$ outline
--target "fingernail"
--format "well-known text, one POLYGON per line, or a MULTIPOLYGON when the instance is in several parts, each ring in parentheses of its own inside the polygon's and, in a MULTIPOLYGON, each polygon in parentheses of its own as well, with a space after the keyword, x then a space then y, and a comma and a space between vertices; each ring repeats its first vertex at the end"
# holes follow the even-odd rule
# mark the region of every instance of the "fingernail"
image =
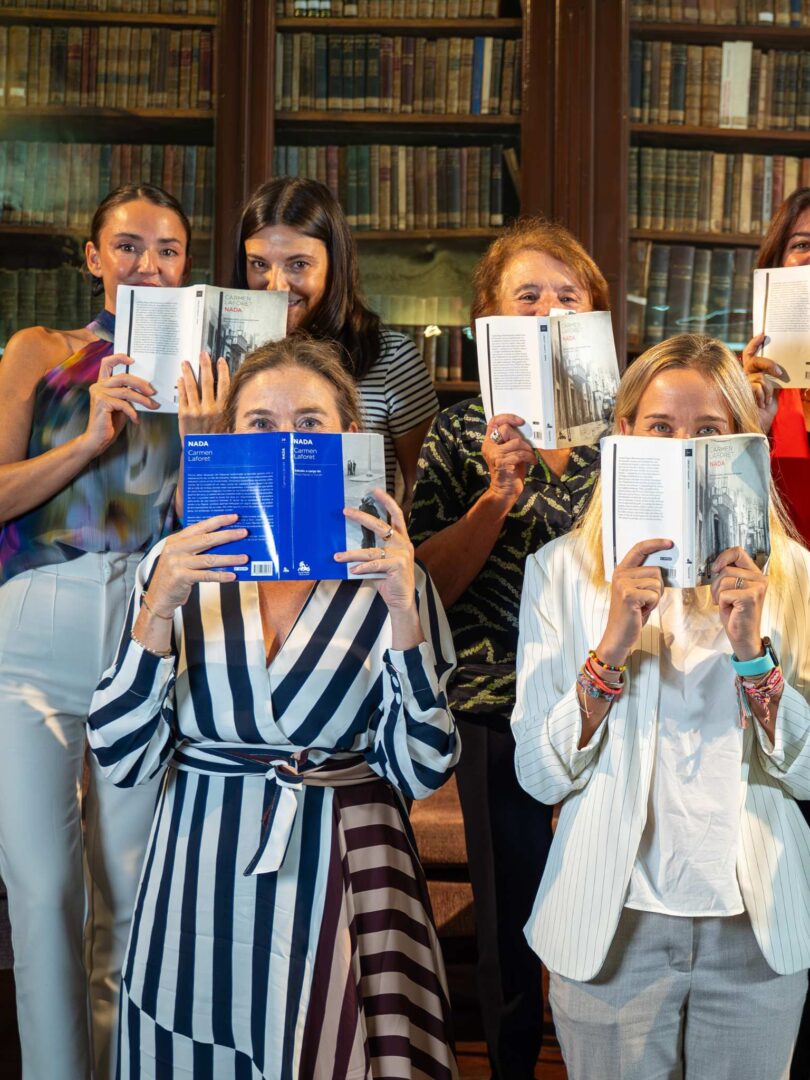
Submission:
POLYGON ((782 379, 785 375, 784 369, 777 365, 776 367, 776 371, 777 375, 782 379))
POLYGON ((769 335, 765 335, 763 342, 763 346, 764 345, 770 344, 771 340, 769 335))

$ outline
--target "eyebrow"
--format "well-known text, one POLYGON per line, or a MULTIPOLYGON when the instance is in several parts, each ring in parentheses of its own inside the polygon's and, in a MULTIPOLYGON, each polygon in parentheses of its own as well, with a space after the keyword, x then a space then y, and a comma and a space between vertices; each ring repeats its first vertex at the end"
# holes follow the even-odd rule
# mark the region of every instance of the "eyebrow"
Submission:
MULTIPOLYGON (((712 421, 729 423, 728 418, 723 416, 711 414, 707 414, 694 418, 699 422, 712 421)), ((670 414, 654 413, 644 415, 644 419, 651 420, 649 419, 671 421, 675 419, 670 414)))
POLYGON ((804 230, 796 230, 789 235, 789 240, 793 239, 797 237, 810 237, 810 231, 804 230))
MULTIPOLYGON (((519 286, 514 289, 514 293, 518 293, 527 289, 534 289, 539 290, 543 287, 539 284, 531 282, 527 282, 519 286)), ((555 288, 557 292, 562 291, 566 289, 579 292, 583 291, 582 287, 572 283, 565 283, 555 288)))
MULTIPOLYGON (((122 232, 115 234, 115 239, 122 239, 143 240, 142 236, 138 234, 127 232, 122 232)), ((179 238, 171 237, 166 237, 164 238, 158 238, 158 243, 161 244, 172 243, 181 244, 182 242, 179 238)))
MULTIPOLYGON (((318 405, 304 406, 295 410, 295 415, 298 416, 307 413, 316 413, 322 415, 326 415, 326 410, 322 407, 318 405)), ((273 410, 260 407, 256 407, 245 412, 244 416, 262 416, 271 417, 275 415, 273 410)))

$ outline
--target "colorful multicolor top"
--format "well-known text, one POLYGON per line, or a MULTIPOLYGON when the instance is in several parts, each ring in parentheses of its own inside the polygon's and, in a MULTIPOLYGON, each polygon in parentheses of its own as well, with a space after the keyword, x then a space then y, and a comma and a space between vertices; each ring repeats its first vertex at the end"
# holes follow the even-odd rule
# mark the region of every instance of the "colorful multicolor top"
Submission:
MULTIPOLYGON (((585 509, 599 470, 599 451, 591 447, 573 448, 564 474, 557 478, 540 458, 528 471, 523 492, 508 515, 495 546, 479 574, 447 612, 459 662, 449 695, 455 713, 506 728, 515 702, 515 670, 520 602, 526 558, 546 543, 568 532, 585 509)), ((416 546, 461 518, 489 488, 489 471, 481 451, 487 425, 481 397, 459 403, 437 414, 420 455, 410 523, 410 537, 416 546)))
MULTIPOLYGON (((65 488, 39 506, 0 527, 0 583, 28 569, 70 560, 88 552, 145 552, 171 528, 172 507, 180 458, 180 445, 176 415, 140 413, 140 424, 127 423, 117 439, 107 450, 88 464, 65 488)), ((102 359, 113 351, 114 317, 106 311, 87 327, 97 338, 46 373, 37 386, 27 458, 37 457, 84 432, 89 414, 89 388, 97 379, 102 359)))

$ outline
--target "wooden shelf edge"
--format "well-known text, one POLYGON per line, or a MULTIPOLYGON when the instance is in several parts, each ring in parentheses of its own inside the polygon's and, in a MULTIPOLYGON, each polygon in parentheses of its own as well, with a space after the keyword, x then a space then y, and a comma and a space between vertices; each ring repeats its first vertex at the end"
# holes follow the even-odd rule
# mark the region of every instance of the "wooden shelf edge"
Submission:
POLYGON ((76 24, 109 24, 171 26, 200 29, 217 27, 217 16, 157 13, 150 14, 109 11, 94 11, 69 9, 63 10, 48 8, 16 8, 0 6, 0 23, 43 23, 56 22, 76 24))
POLYGON ((480 389, 480 382, 471 380, 433 380, 434 389, 438 392, 443 390, 461 393, 465 393, 469 392, 475 394, 479 393, 480 389))
POLYGON ((305 32, 336 31, 364 33, 371 32, 392 33, 406 35, 417 33, 424 36, 453 34, 466 37, 478 35, 489 36, 519 36, 522 31, 522 20, 518 18, 477 18, 441 19, 328 17, 277 17, 276 29, 305 32))
MULTIPOLYGON (((30 224, 7 222, 0 222, 0 235, 40 236, 69 239, 86 240, 89 236, 89 225, 85 228, 77 226, 64 226, 57 224, 30 224)), ((192 244, 210 243, 213 234, 206 232, 192 232, 192 244)))
POLYGON ((32 122, 55 119, 61 120, 88 119, 124 119, 131 118, 166 121, 196 120, 213 122, 215 115, 215 109, 176 109, 171 107, 159 108, 145 108, 90 106, 62 106, 58 105, 42 106, 36 105, 0 109, 0 124, 12 118, 22 118, 32 122))
POLYGON ((406 126, 410 124, 421 126, 437 126, 460 125, 466 127, 481 125, 488 127, 519 128, 521 122, 519 116, 491 114, 480 115, 413 113, 370 111, 325 110, 321 111, 276 112, 275 119, 278 124, 369 124, 406 126))
POLYGON ((488 240, 496 238, 502 230, 497 227, 485 228, 464 228, 384 230, 364 229, 352 225, 352 235, 356 241, 384 241, 393 240, 438 241, 472 239, 483 239, 488 240))
POLYGON ((761 235, 749 234, 730 234, 659 230, 637 229, 629 229, 630 240, 647 240, 651 241, 678 244, 692 244, 700 246, 749 247, 759 248, 762 240, 761 235))
POLYGON ((726 128, 715 128, 668 124, 647 124, 639 122, 631 122, 629 126, 631 135, 680 138, 760 141, 765 142, 806 143, 810 149, 810 130, 782 129, 726 128))
POLYGON ((749 40, 758 44, 796 48, 810 44, 810 27, 795 28, 781 25, 767 24, 748 25, 689 22, 670 23, 634 20, 630 24, 630 36, 641 39, 688 41, 696 44, 721 42, 725 40, 749 40))

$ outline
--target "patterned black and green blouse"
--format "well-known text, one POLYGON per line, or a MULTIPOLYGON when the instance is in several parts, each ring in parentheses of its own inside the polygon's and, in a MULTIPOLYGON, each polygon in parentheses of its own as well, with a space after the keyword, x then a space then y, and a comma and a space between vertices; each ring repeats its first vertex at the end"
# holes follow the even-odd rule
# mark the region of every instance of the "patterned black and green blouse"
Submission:
MULTIPOLYGON (((518 618, 526 557, 551 540, 569 531, 586 506, 599 470, 599 450, 593 447, 578 447, 571 452, 565 473, 558 479, 540 458, 528 471, 523 492, 508 515, 495 546, 480 573, 447 612, 459 661, 451 691, 451 705, 461 715, 502 726, 509 719, 514 705, 518 618)), ((416 546, 463 516, 489 487, 489 470, 480 451, 487 426, 481 397, 460 403, 437 414, 421 451, 410 521, 410 537, 416 546)))

